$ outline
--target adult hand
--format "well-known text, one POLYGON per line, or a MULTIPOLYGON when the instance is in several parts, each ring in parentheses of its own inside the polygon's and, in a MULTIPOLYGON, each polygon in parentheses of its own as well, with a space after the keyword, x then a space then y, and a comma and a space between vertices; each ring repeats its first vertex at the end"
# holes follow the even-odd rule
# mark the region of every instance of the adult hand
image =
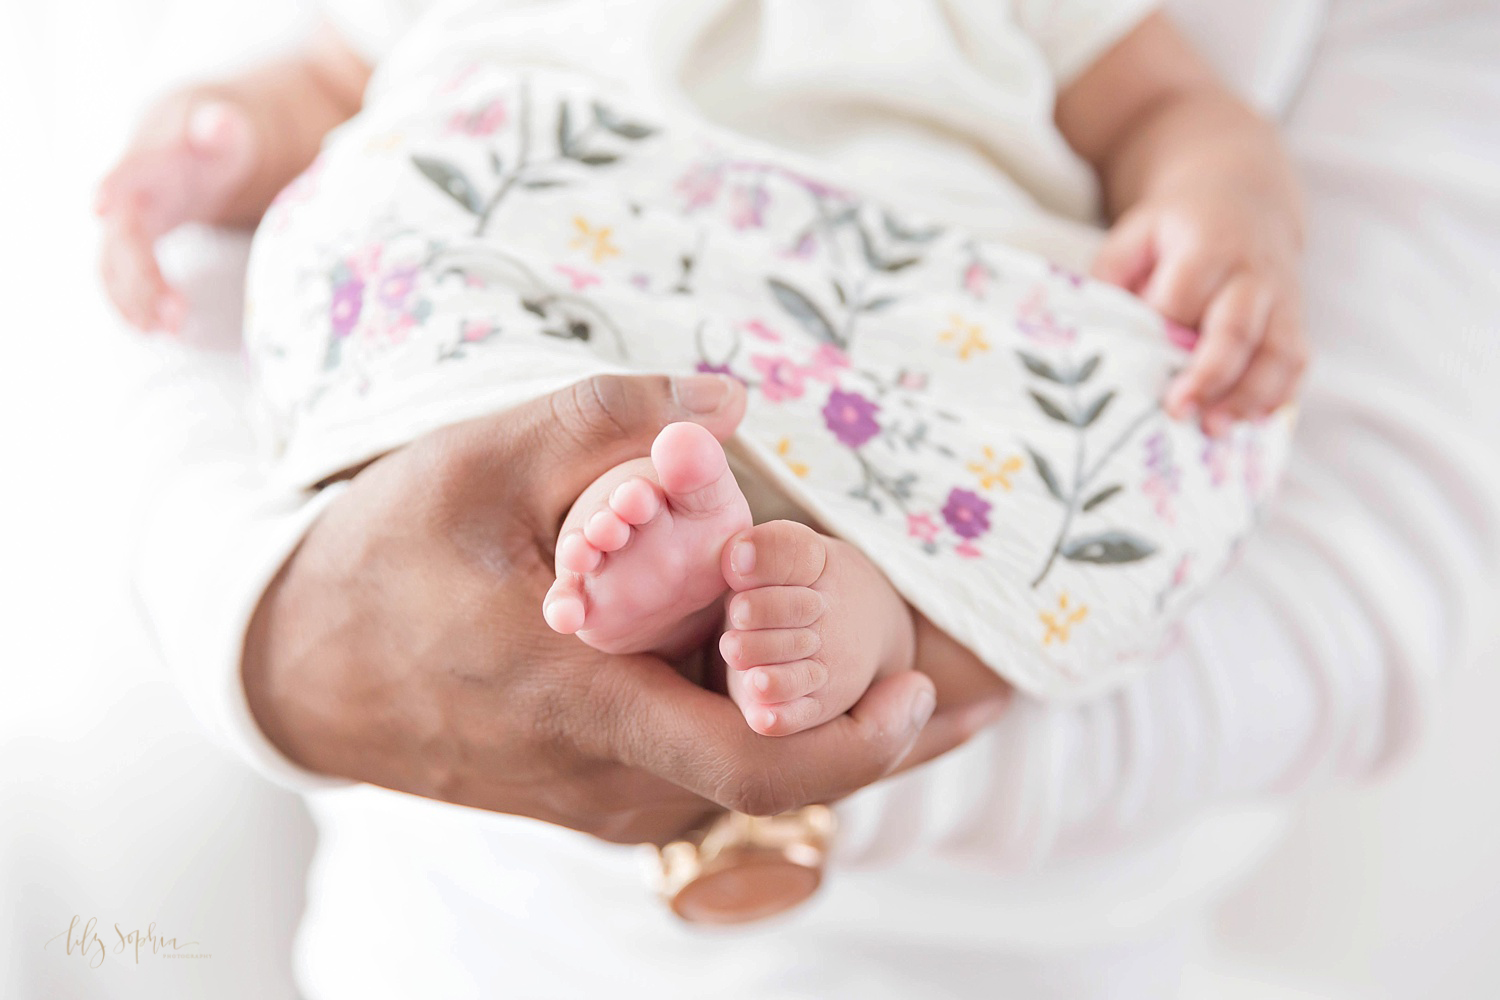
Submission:
POLYGON ((615 463, 646 453, 657 430, 675 420, 694 420, 725 439, 745 410, 743 389, 730 379, 643 377, 598 377, 518 408, 433 433, 364 468, 315 524, 267 591, 248 630, 242 676, 253 714, 268 737, 292 760, 311 770, 465 805, 545 820, 618 842, 668 841, 718 807, 765 815, 841 797, 886 775, 956 747, 995 713, 967 707, 935 714, 933 682, 915 671, 882 680, 844 717, 793 737, 769 738, 752 733, 728 698, 704 689, 651 655, 608 656, 546 628, 540 601, 553 578, 553 545, 564 514, 583 487, 615 463))

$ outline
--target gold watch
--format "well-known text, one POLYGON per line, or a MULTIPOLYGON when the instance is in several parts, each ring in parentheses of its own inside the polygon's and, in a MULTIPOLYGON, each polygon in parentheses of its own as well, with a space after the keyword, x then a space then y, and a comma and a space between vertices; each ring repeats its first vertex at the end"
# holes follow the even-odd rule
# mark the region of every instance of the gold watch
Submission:
POLYGON ((814 805, 771 817, 755 817, 736 812, 723 813, 685 837, 660 848, 662 897, 679 917, 688 922, 720 925, 745 923, 768 918, 796 906, 810 898, 820 886, 826 857, 837 824, 832 810, 826 805, 814 805))

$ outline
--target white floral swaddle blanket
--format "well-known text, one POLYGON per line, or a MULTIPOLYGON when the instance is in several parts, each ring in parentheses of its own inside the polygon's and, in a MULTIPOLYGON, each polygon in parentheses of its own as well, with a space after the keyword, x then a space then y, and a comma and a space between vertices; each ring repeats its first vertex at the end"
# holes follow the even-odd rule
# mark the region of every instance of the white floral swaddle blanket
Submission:
POLYGON ((749 407, 737 443, 758 469, 825 529, 862 547, 913 605, 1023 690, 1047 698, 1081 698, 1114 686, 1158 655, 1171 625, 1196 593, 1221 574, 1255 521, 1285 457, 1291 419, 1286 414, 1215 441, 1161 413, 1158 399, 1192 341, 1133 297, 1015 250, 896 212, 815 177, 785 155, 693 121, 671 124, 579 74, 471 66, 426 92, 386 98, 342 131, 313 168, 280 198, 261 228, 252 260, 247 337, 279 476, 303 487, 430 429, 501 408, 602 371, 723 372, 749 386, 749 407))

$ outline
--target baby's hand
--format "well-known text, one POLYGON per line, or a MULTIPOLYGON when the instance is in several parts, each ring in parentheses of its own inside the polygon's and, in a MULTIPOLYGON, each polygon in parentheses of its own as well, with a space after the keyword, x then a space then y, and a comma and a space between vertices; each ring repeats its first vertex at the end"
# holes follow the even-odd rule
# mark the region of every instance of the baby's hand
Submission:
POLYGON ((1201 337, 1188 364, 1167 389, 1164 407, 1177 419, 1197 410, 1207 433, 1221 434, 1233 420, 1260 418, 1291 400, 1308 360, 1302 332, 1299 283, 1300 233, 1286 213, 1246 192, 1237 191, 1210 177, 1200 185, 1143 201, 1126 212, 1110 232, 1093 268, 1094 276, 1138 294, 1170 320, 1199 331, 1201 337))
POLYGON ((255 174, 261 145, 247 111, 233 101, 197 90, 169 96, 149 111, 130 148, 100 184, 95 209, 104 223, 101 268, 108 295, 128 322, 142 330, 178 331, 186 315, 186 300, 166 283, 153 250, 157 239, 184 224, 199 221, 223 221, 228 206, 255 174))

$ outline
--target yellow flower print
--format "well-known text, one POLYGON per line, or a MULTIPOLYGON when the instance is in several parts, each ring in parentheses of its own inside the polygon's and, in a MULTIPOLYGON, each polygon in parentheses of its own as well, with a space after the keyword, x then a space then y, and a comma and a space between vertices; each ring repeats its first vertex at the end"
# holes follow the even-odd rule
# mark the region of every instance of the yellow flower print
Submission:
POLYGON ((1072 606, 1068 594, 1064 591, 1059 598, 1056 612, 1043 611, 1039 613, 1039 617, 1045 628, 1042 645, 1050 645, 1055 641, 1061 644, 1066 644, 1070 641, 1072 628, 1087 617, 1089 609, 1087 605, 1072 606))
POLYGON ((987 491, 998 485, 1008 492, 1013 488, 1012 476, 1019 472, 1024 466, 1023 460, 1018 455, 1012 455, 1001 461, 993 447, 985 446, 983 450, 983 460, 969 463, 967 468, 978 476, 981 488, 987 491))
POLYGON ((594 227, 587 220, 580 216, 576 216, 573 220, 577 233, 570 245, 577 249, 586 249, 594 263, 598 264, 609 258, 620 254, 619 248, 612 243, 612 227, 594 227))
POLYGON ((406 135, 398 131, 379 134, 370 138, 366 144, 366 152, 372 154, 390 152, 402 148, 406 142, 406 135))
POLYGON ((805 478, 811 469, 805 464, 790 459, 791 445, 791 438, 785 437, 779 441, 776 449, 777 453, 786 463, 792 472, 799 478, 805 478))
POLYGON ((982 328, 976 324, 967 323, 961 316, 955 314, 950 317, 949 327, 940 334, 940 340, 945 343, 956 344, 959 358, 966 361, 977 353, 990 350, 990 344, 985 340, 982 328))

